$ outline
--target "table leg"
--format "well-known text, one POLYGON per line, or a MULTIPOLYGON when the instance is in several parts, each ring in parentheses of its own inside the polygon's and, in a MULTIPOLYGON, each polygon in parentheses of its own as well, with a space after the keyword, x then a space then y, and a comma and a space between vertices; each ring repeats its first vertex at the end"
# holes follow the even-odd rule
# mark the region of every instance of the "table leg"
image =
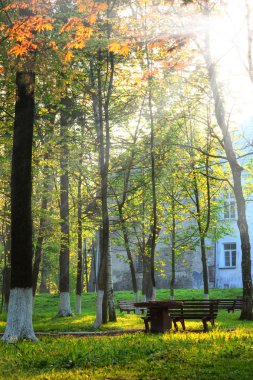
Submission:
POLYGON ((151 332, 161 332, 163 333, 170 330, 172 326, 172 322, 170 317, 168 313, 168 309, 151 308, 150 310, 151 326, 151 332))

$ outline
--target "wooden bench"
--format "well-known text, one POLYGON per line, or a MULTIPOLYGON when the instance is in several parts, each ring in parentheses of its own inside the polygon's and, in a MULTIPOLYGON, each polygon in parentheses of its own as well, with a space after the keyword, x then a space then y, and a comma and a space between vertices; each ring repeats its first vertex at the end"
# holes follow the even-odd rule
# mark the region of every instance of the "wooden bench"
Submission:
POLYGON ((135 312, 136 307, 135 309, 134 302, 132 301, 122 300, 118 300, 118 306, 120 310, 121 314, 124 310, 125 311, 129 314, 131 311, 135 312))
POLYGON ((170 310, 170 315, 172 319, 174 326, 175 330, 178 331, 178 327, 177 322, 181 323, 183 330, 185 330, 185 320, 201 320, 203 324, 204 331, 208 330, 207 322, 210 322, 212 326, 214 326, 214 322, 217 317, 218 311, 218 304, 217 300, 179 300, 183 302, 183 305, 180 309, 178 308, 170 310))
POLYGON ((235 299, 217 299, 218 303, 218 309, 225 309, 229 312, 233 312, 236 310, 241 310, 242 308, 242 297, 238 297, 235 299))
POLYGON ((135 302, 133 301, 122 300, 118 300, 118 306, 120 310, 121 314, 124 310, 125 311, 129 314, 132 310, 135 314, 138 309, 142 314, 146 311, 146 308, 136 308, 134 305, 135 302))
MULTIPOLYGON (((177 306, 174 308, 170 308, 169 313, 171 319, 173 323, 175 330, 178 331, 178 327, 177 322, 181 323, 183 330, 185 330, 185 320, 201 320, 203 324, 204 331, 208 331, 207 322, 210 322, 212 326, 214 326, 214 322, 217 317, 218 311, 218 304, 217 300, 176 300, 181 302, 181 306, 177 306)), ((149 324, 151 320, 149 311, 146 316, 141 318, 144 320, 145 327, 145 331, 148 332, 149 330, 149 324)))
POLYGON ((234 303, 230 309, 229 308, 228 312, 232 311, 233 312, 236 310, 242 310, 243 304, 243 298, 241 297, 237 297, 234 301, 234 303))

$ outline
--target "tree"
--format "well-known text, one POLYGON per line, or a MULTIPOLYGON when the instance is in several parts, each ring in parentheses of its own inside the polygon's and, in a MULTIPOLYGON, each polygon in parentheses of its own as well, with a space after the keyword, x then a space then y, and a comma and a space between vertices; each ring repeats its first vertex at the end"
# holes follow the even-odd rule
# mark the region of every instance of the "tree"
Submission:
POLYGON ((69 249, 69 161, 68 135, 67 131, 71 124, 71 118, 70 118, 72 103, 68 97, 64 97, 61 101, 62 109, 61 108, 60 129, 61 148, 60 163, 61 172, 60 175, 60 196, 61 240, 59 263, 59 284, 60 298, 58 316, 71 316, 73 315, 70 304, 69 281, 69 258, 70 254, 69 249))
MULTIPOLYGON (((252 309, 252 287, 251 264, 251 250, 246 213, 246 207, 242 184, 242 174, 243 168, 239 163, 235 152, 228 124, 226 120, 226 113, 223 100, 218 82, 215 62, 213 62, 210 51, 209 38, 207 34, 205 43, 206 51, 204 55, 207 67, 210 86, 213 94, 215 109, 215 114, 218 125, 222 134, 222 145, 231 169, 233 180, 233 187, 236 200, 238 214, 238 218, 237 222, 241 240, 242 260, 241 264, 242 268, 243 298, 243 306, 240 319, 247 320, 253 320, 252 309)), ((209 1, 205 1, 204 4, 203 12, 206 16, 210 15, 209 1)))
POLYGON ((22 338, 37 340, 34 333, 32 323, 32 253, 32 228, 31 205, 32 180, 31 173, 32 144, 34 117, 34 95, 35 75, 32 71, 18 72, 16 78, 17 91, 16 96, 12 162, 11 191, 11 286, 7 324, 3 340, 9 343, 13 343, 22 338))
POLYGON ((31 209, 32 175, 31 167, 32 159, 32 147, 35 103, 34 98, 35 77, 33 52, 37 46, 32 42, 36 35, 35 31, 38 25, 41 25, 40 30, 47 30, 52 28, 48 18, 43 16, 38 17, 37 8, 24 3, 20 8, 19 2, 9 4, 4 10, 6 19, 2 29, 5 38, 12 36, 12 46, 8 53, 18 56, 25 56, 19 63, 16 75, 16 96, 11 177, 11 285, 7 324, 3 340, 9 343, 15 342, 20 338, 27 338, 36 340, 33 330, 32 321, 32 258, 33 254, 32 245, 32 220, 31 209), (13 9, 17 11, 17 19, 12 20, 9 12, 13 9))

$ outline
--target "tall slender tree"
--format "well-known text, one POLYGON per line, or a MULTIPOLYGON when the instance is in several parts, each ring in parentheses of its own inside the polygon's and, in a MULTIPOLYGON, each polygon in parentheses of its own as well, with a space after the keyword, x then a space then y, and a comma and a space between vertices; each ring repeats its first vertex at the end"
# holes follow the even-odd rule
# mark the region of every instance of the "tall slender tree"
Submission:
MULTIPOLYGON (((215 116, 223 138, 222 143, 232 173, 233 181, 233 187, 236 200, 238 217, 237 222, 241 240, 242 260, 241 266, 242 270, 243 298, 243 307, 241 313, 240 319, 245 320, 253 320, 252 307, 252 285, 251 262, 251 249, 246 211, 246 206, 242 183, 242 174, 243 168, 238 161, 233 145, 228 123, 226 119, 226 113, 223 99, 218 82, 215 62, 212 60, 209 39, 209 35, 206 35, 204 55, 207 67, 210 86, 213 94, 215 109, 215 116)), ((207 0, 203 2, 203 13, 209 18, 211 10, 210 2, 207 0)))

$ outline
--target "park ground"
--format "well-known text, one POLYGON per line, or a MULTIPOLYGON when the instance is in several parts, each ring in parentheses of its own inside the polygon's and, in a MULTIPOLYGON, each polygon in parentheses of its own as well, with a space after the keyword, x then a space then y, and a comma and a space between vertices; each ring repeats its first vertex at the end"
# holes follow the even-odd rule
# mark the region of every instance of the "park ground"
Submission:
MULTIPOLYGON (((92 327, 95 316, 95 293, 83 294, 83 312, 81 316, 62 318, 57 317, 58 294, 36 296, 34 311, 34 328, 39 339, 37 343, 26 341, 11 345, 0 342, 0 379, 37 380, 64 380, 99 379, 130 380, 159 379, 188 380, 192 379, 205 380, 253 380, 253 321, 239 321, 240 312, 230 313, 224 310, 219 311, 215 328, 211 329, 206 333, 202 333, 202 322, 186 322, 187 332, 172 332, 164 334, 147 334, 140 332, 113 335, 109 332, 128 330, 141 330, 145 328, 140 315, 121 313, 117 310, 117 322, 107 324, 96 330, 92 327), (57 334, 63 332, 85 332, 103 332, 109 334, 80 337, 57 334)), ((241 289, 225 289, 223 290, 211 290, 210 298, 230 298, 241 294, 241 289)), ((202 290, 176 290, 176 298, 201 298, 202 290)), ((119 299, 126 299, 133 300, 133 292, 115 292, 115 303, 119 299)), ((168 290, 158 290, 157 299, 168 299, 169 294, 168 290)), ((3 314, 0 317, 0 332, 4 331, 7 316, 3 314)), ((75 298, 73 294, 73 311, 75 298)))

